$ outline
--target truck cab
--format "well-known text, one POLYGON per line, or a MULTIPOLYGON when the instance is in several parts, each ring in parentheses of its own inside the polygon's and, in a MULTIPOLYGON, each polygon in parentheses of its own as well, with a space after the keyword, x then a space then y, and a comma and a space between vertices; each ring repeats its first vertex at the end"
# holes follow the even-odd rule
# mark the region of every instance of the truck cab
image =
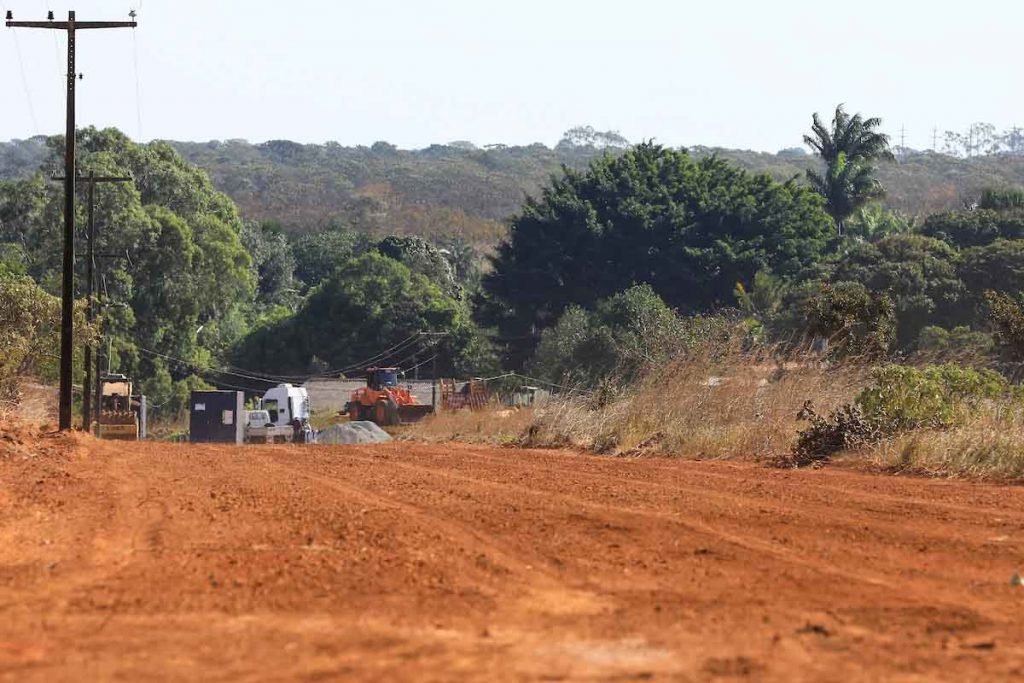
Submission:
POLYGON ((266 411, 270 424, 279 427, 292 427, 295 432, 295 440, 300 442, 312 440, 312 430, 310 426, 311 409, 307 390, 303 387, 297 387, 291 384, 285 383, 271 388, 266 391, 260 403, 261 410, 266 411))
POLYGON ((281 384, 266 391, 261 402, 261 408, 268 412, 271 423, 280 426, 291 425, 295 420, 308 421, 310 417, 310 403, 306 389, 302 387, 296 387, 290 384, 281 384))

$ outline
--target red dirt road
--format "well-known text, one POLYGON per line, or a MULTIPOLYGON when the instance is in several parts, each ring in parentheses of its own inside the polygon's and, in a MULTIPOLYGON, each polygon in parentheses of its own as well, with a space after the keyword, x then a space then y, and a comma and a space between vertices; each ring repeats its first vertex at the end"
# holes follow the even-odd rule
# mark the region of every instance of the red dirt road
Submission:
POLYGON ((1010 680, 1024 676, 1024 588, 1009 585, 1014 570, 1024 571, 1024 489, 867 475, 837 468, 781 472, 748 464, 607 459, 563 453, 397 444, 371 447, 224 447, 55 440, 44 457, 0 457, 0 680, 738 680, 1010 680))

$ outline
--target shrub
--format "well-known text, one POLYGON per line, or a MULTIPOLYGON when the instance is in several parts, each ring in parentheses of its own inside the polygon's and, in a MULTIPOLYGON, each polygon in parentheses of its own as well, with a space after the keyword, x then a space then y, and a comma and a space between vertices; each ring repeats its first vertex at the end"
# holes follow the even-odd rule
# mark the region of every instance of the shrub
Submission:
POLYGON ((893 303, 887 296, 868 291, 862 284, 855 282, 840 282, 833 285, 822 285, 821 290, 804 301, 803 311, 807 333, 815 337, 828 339, 834 347, 833 355, 878 358, 887 354, 895 336, 895 317, 893 303))
MULTIPOLYGON (((27 277, 1 277, 0 282, 0 400, 12 404, 17 403, 20 393, 20 380, 32 376, 47 382, 56 380, 58 372, 61 307, 60 299, 47 293, 27 277)), ((95 329, 85 323, 82 302, 76 302, 74 323, 77 342, 89 342, 95 339, 95 329)), ((75 353, 81 354, 81 345, 76 342, 75 353)), ((81 359, 75 361, 76 370, 82 368, 81 359)), ((75 381, 82 381, 79 374, 75 381)))
POLYGON ((967 368, 954 364, 933 365, 920 368, 892 364, 873 370, 871 383, 858 394, 854 402, 834 411, 826 418, 817 415, 808 401, 800 415, 812 423, 800 433, 787 463, 801 465, 826 458, 835 453, 855 447, 876 443, 886 438, 921 429, 945 429, 964 424, 983 402, 1001 399, 1015 400, 1015 393, 1006 379, 992 370, 967 368))
POLYGON ((727 346, 733 340, 739 320, 734 316, 726 315, 681 317, 664 303, 649 285, 638 285, 596 303, 593 312, 577 306, 569 306, 554 326, 544 331, 529 369, 530 373, 552 382, 595 389, 609 382, 624 386, 636 381, 650 368, 662 367, 672 359, 705 345, 727 346))
POLYGON ((970 411, 976 408, 983 401, 1009 396, 1010 386, 1004 377, 989 369, 976 370, 953 364, 947 364, 918 368, 893 364, 874 370, 872 384, 863 390, 856 399, 858 405, 863 409, 865 417, 887 435, 924 428, 947 428, 961 423, 970 411))
POLYGON ((1019 209, 1024 208, 1024 190, 1017 188, 995 189, 991 188, 983 191, 979 204, 979 208, 1000 211, 1019 209))
POLYGON ((1024 360, 1024 301, 1002 292, 986 291, 984 295, 989 309, 988 315, 993 328, 994 337, 1002 352, 1010 360, 1018 362, 1024 360))
POLYGON ((808 400, 800 416, 810 420, 811 426, 800 432, 790 457, 783 460, 781 464, 801 466, 824 460, 834 453, 877 442, 882 436, 876 424, 864 417, 864 412, 859 406, 848 404, 832 412, 828 418, 818 415, 808 400))
POLYGON ((957 326, 950 330, 935 325, 924 327, 918 337, 915 357, 928 359, 934 362, 942 362, 954 360, 966 365, 979 364, 991 359, 996 344, 992 334, 985 332, 973 330, 966 326, 957 326))

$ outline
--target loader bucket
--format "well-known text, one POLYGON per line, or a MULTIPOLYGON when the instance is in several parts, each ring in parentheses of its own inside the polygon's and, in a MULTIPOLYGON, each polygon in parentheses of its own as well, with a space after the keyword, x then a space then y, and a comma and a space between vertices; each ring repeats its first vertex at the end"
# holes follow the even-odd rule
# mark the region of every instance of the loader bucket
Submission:
POLYGON ((433 414, 433 406, 429 405, 420 405, 402 405, 398 407, 398 416, 401 424, 409 424, 418 422, 429 415, 433 414))

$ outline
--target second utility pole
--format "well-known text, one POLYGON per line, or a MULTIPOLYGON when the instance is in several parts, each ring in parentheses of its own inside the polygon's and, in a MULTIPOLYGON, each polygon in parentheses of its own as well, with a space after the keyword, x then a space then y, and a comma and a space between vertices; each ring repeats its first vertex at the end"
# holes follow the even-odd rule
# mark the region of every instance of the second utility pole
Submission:
MULTIPOLYGON (((94 285, 95 247, 96 238, 95 219, 95 187, 97 183, 114 182, 130 182, 134 180, 131 176, 97 176, 93 170, 88 175, 79 178, 88 184, 88 231, 87 235, 86 274, 87 322, 91 325, 95 319, 94 285)), ((82 431, 89 431, 93 415, 92 406, 92 346, 87 342, 83 349, 84 376, 82 398, 82 431)), ((99 414, 101 406, 97 403, 95 410, 95 415, 99 414)), ((97 358, 96 368, 97 376, 99 375, 99 367, 97 358)), ((64 180, 64 177, 54 177, 53 180, 64 180)))
POLYGON ((48 21, 13 21, 12 13, 7 11, 6 26, 63 30, 67 31, 67 112, 65 146, 65 167, 64 244, 63 251, 60 362, 59 429, 63 431, 71 429, 72 421, 74 272, 75 182, 75 85, 77 75, 75 69, 75 51, 76 29, 90 29, 136 27, 137 23, 133 20, 128 22, 106 22, 100 21, 76 22, 74 10, 68 12, 68 22, 53 21, 53 12, 48 12, 48 21))

